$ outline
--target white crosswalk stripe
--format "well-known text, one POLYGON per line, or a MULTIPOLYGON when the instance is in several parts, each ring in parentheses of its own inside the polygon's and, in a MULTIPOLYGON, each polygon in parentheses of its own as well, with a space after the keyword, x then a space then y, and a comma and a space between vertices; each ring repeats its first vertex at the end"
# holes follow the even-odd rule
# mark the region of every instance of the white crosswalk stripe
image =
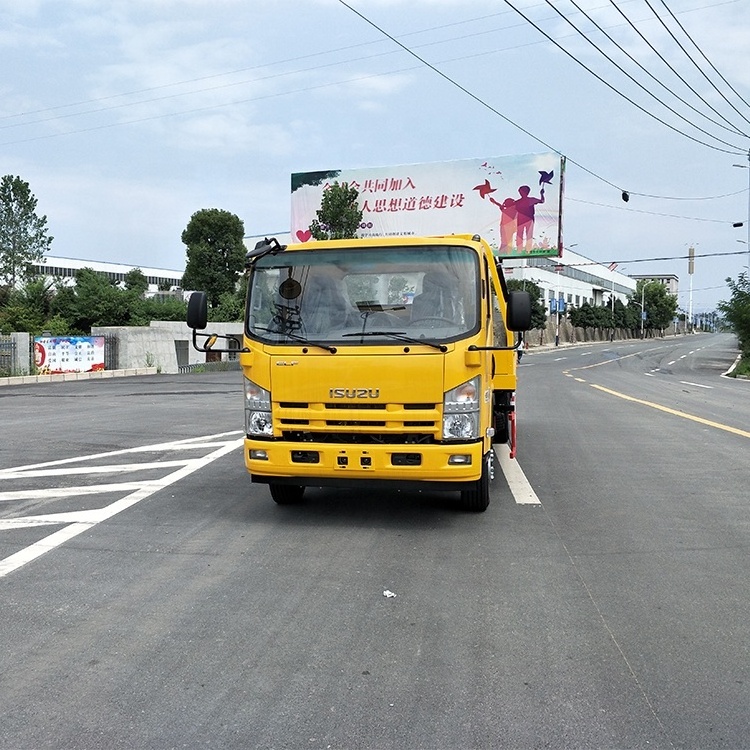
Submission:
POLYGON ((32 502, 43 507, 63 499, 85 499, 86 508, 56 512, 46 509, 32 515, 0 518, 0 532, 49 526, 63 526, 55 531, 0 560, 0 578, 25 565, 99 523, 108 519, 242 446, 243 439, 237 431, 64 459, 0 470, 0 481, 4 489, 0 494, 0 506, 7 516, 12 514, 15 502, 32 502), (162 475, 155 479, 115 482, 111 481, 112 475, 132 474, 149 470, 162 475), (142 454, 181 453, 192 454, 186 457, 161 461, 138 461, 137 457, 142 454), (28 484, 29 480, 56 480, 60 483, 50 488, 47 481, 44 487, 11 489, 13 482, 28 484), (65 484, 64 480, 77 480, 99 475, 111 480, 98 484, 65 484), (90 507, 92 498, 117 494, 118 498, 102 506, 90 507), (95 464, 102 459, 110 460, 115 457, 129 458, 130 462, 95 464))

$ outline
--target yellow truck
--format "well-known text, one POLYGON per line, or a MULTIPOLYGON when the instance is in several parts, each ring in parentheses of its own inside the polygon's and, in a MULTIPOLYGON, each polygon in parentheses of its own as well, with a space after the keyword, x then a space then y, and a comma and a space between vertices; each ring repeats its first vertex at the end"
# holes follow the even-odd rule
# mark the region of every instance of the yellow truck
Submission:
MULTIPOLYGON (((244 461, 253 482, 268 484, 273 501, 283 505, 301 502, 306 486, 366 487, 457 491, 462 509, 484 512, 489 503, 495 456, 493 445, 502 444, 515 456, 515 398, 518 348, 532 320, 529 294, 508 291, 502 270, 489 245, 477 235, 334 240, 285 245, 268 238, 247 253, 248 288, 243 339, 239 356, 243 374, 245 422, 244 461)), ((221 336, 204 332, 207 326, 207 295, 194 291, 188 302, 188 326, 193 329, 193 345, 200 351, 228 351, 217 345, 221 336)))

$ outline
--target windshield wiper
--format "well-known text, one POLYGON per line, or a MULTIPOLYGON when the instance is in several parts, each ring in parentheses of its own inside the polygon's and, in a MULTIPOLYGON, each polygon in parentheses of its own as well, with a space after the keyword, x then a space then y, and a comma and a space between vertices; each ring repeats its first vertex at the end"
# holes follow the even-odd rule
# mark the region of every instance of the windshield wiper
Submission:
MULTIPOLYGON (((301 344, 317 347, 328 351, 333 354, 337 353, 337 348, 336 347, 308 340, 304 337, 293 333, 289 331, 283 332, 275 331, 266 327, 258 326, 254 326, 255 329, 287 338, 291 339, 301 344)), ((289 343, 287 342, 274 342, 280 344, 289 343)))
POLYGON ((448 349, 446 345, 423 339, 419 339, 408 336, 405 332, 395 331, 362 331, 355 333, 350 333, 342 334, 342 338, 347 337, 382 336, 392 337, 398 340, 409 343, 426 345, 445 353, 448 349))

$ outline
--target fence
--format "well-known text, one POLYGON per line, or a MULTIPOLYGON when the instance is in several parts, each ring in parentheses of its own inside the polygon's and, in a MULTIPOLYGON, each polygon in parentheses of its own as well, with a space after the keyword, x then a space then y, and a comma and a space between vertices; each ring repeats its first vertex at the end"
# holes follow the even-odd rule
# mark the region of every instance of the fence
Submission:
POLYGON ((228 360, 181 365, 178 368, 179 373, 229 371, 241 371, 239 359, 235 360, 228 360))
POLYGON ((17 348, 17 343, 15 339, 10 336, 0 335, 0 376, 13 376, 22 374, 16 371, 18 369, 16 364, 17 360, 16 354, 17 348))
POLYGON ((104 338, 104 358, 105 370, 115 370, 119 369, 119 341, 118 337, 111 335, 105 335, 104 338))

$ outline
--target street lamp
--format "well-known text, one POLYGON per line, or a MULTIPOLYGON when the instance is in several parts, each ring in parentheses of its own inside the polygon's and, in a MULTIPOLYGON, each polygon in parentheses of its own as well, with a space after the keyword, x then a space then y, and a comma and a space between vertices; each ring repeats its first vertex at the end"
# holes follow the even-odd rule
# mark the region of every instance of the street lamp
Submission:
POLYGON ((641 339, 645 339, 645 330, 644 332, 646 315, 645 308, 645 288, 649 285, 655 283, 661 283, 654 280, 645 280, 642 286, 641 295, 641 339))
MULTIPOLYGON (((611 307, 612 327, 610 335, 610 341, 613 342, 614 340, 614 312, 615 290, 615 278, 614 274, 617 267, 616 264, 612 264, 610 267, 612 273, 611 286, 611 307), (612 269, 612 265, 616 266, 612 269)), ((624 271, 626 267, 621 265, 620 272, 624 271)))

